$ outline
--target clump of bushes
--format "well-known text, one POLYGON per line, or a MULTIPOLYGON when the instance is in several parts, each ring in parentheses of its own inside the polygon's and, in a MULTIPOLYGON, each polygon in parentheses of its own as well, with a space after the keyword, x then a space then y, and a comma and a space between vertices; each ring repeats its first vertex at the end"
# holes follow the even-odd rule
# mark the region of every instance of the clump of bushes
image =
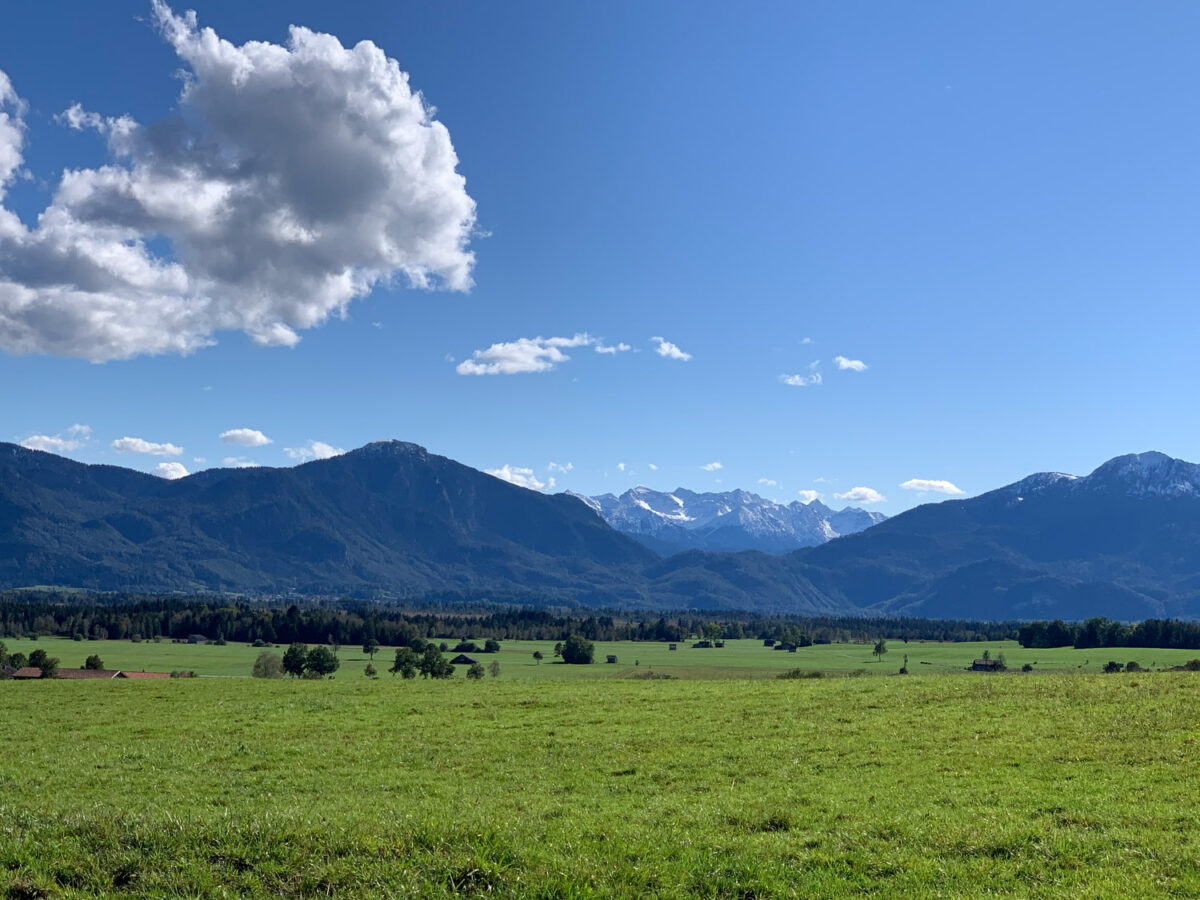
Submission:
POLYGON ((170 678, 195 678, 197 677, 195 672, 191 670, 173 670, 170 674, 170 678))
POLYGON ((656 672, 649 670, 645 672, 633 674, 628 677, 634 680, 672 680, 678 677, 667 673, 656 672))
POLYGON ((264 650, 257 657, 252 667, 252 677, 259 678, 281 678, 284 674, 284 667, 283 660, 278 654, 264 650))
POLYGON ((779 674, 775 678, 784 680, 799 679, 811 679, 824 677, 825 673, 821 670, 795 668, 779 674))

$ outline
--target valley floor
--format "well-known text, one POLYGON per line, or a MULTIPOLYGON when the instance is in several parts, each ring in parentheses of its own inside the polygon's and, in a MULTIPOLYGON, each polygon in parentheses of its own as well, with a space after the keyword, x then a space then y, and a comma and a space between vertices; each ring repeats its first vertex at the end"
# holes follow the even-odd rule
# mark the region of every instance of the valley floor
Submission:
MULTIPOLYGON (((1158 669, 1181 665, 1200 656, 1200 650, 1117 648, 1078 650, 1073 648, 1023 649, 1014 641, 952 642, 888 640, 888 652, 878 659, 872 655, 873 644, 838 643, 800 648, 794 654, 765 648, 761 640, 729 640, 723 648, 692 649, 692 641, 679 642, 674 652, 663 642, 595 642, 595 664, 588 666, 565 665, 554 659, 554 641, 502 641, 499 654, 471 653, 485 666, 496 660, 501 666, 501 680, 625 679, 651 672, 687 679, 772 678, 792 668, 835 674, 895 675, 907 659, 910 675, 965 674, 975 658, 1003 655, 1011 672, 1028 663, 1038 672, 1100 672, 1107 661, 1136 662, 1143 668, 1158 669), (533 659, 534 650, 545 656, 540 664, 533 659), (604 662, 609 653, 617 657, 615 665, 604 662)), ((36 640, 3 638, 9 651, 27 654, 40 647, 66 667, 81 668, 89 655, 99 655, 107 668, 156 671, 194 671, 197 675, 248 676, 260 649, 246 644, 208 645, 118 641, 75 641, 51 636, 36 640)), ((335 677, 360 679, 369 660, 358 646, 343 646, 337 651, 342 664, 335 677)), ((372 663, 385 680, 394 656, 394 648, 383 647, 376 654, 372 663)), ((458 666, 454 678, 464 679, 466 667, 458 666)), ((282 654, 287 647, 274 647, 271 652, 282 654)), ((452 649, 457 640, 447 641, 452 649)))
POLYGON ((1200 766, 1200 676, 1190 671, 1109 675, 1047 674, 942 678, 856 678, 670 681, 486 679, 480 683, 350 679, 308 682, 213 679, 119 682, 0 682, 0 892, 16 897, 195 896, 807 897, 812 896, 1159 896, 1200 894, 1200 766))

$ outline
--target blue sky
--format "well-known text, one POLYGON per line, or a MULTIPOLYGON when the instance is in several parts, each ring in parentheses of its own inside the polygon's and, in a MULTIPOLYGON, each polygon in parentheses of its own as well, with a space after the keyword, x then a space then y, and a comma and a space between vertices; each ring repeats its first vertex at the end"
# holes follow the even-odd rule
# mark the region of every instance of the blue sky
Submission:
MULTIPOLYGON (((1200 423, 1192 413, 1198 379, 1200 138, 1193 110, 1200 8, 1192 4, 771 4, 195 3, 199 24, 228 42, 287 45, 289 24, 336 37, 346 49, 368 40, 402 69, 444 128, 444 146, 426 123, 376 133, 371 108, 336 105, 345 72, 335 53, 320 92, 254 99, 210 73, 186 102, 179 73, 207 63, 198 37, 171 36, 146 1, 0 9, 0 68, 12 84, 7 121, 21 117, 20 165, 10 173, 3 203, 21 222, 0 227, 0 439, 55 438, 70 457, 146 469, 173 462, 189 471, 237 460, 283 466, 314 452, 394 436, 483 469, 526 469, 540 483, 591 494, 633 487, 746 488, 786 502, 815 490, 829 503, 861 486, 886 497, 870 507, 891 513, 944 495, 899 487, 913 479, 948 482, 973 495, 1043 469, 1084 473, 1114 454, 1149 449, 1200 460, 1200 423), (211 187, 162 177, 172 128, 181 121, 220 164, 234 159, 249 197, 297 172, 269 209, 233 228, 201 208, 211 187), (329 272, 262 236, 266 220, 306 235, 308 208, 321 222, 311 258, 373 276, 350 296, 318 295, 329 272), (420 171, 414 192, 390 163, 414 134, 458 156, 420 171), (106 260, 139 241, 148 267, 116 273, 106 260), (366 254, 374 221, 386 221, 397 246, 366 254), (253 447, 219 438, 236 429, 254 429, 272 442, 253 447), (87 193, 60 188, 64 168, 82 172, 87 193), (343 132, 357 156, 319 154, 343 132), (46 208, 67 211, 67 225, 37 226, 46 208), (112 187, 113 171, 135 172, 133 187, 112 187), (413 272, 428 274, 433 290, 410 287, 413 272), (541 366, 541 372, 465 373, 541 366), (388 158, 370 158, 362 133, 388 158)), ((277 49, 287 72, 298 55, 277 49)))

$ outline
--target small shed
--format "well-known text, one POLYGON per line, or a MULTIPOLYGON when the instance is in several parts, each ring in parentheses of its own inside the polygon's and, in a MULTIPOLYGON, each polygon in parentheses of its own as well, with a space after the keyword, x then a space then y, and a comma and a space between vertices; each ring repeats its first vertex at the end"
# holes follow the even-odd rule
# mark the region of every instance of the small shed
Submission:
POLYGON ((190 634, 187 638, 187 643, 192 644, 204 644, 208 643, 208 638, 202 634, 190 634))
POLYGON ((696 642, 691 646, 694 648, 712 648, 713 645, 711 641, 705 640, 701 640, 696 642))
POLYGON ((449 661, 453 665, 472 665, 477 663, 477 660, 465 654, 459 654, 449 661))
POLYGON ((716 641, 714 645, 717 648, 722 648, 726 645, 724 641, 716 641))
POLYGON ((972 662, 971 671, 1000 671, 1002 666, 1001 661, 996 659, 977 659, 972 662))
POLYGON ((617 663, 618 659, 617 655, 611 654, 606 654, 606 663, 613 664, 617 663))
POLYGON ((15 670, 12 674, 12 679, 38 679, 42 677, 42 671, 39 667, 25 666, 15 670))
POLYGON ((670 643, 668 647, 669 652, 670 651, 676 651, 677 649, 677 644, 675 643, 670 643))
POLYGON ((763 639, 763 647, 773 647, 776 642, 774 639, 763 639))
POLYGON ((779 642, 774 646, 774 650, 778 650, 790 652, 794 652, 796 649, 796 645, 786 642, 779 642))

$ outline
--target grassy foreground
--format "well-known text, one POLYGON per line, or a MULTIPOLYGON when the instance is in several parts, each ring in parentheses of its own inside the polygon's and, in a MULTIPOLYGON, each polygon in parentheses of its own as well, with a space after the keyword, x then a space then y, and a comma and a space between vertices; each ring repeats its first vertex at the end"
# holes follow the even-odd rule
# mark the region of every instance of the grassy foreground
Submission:
POLYGON ((15 897, 121 895, 253 896, 778 897, 872 894, 883 896, 1156 896, 1200 894, 1200 766, 1200 677, 1191 672, 1149 674, 712 681, 368 682, 364 679, 308 682, 211 679, 146 682, 0 682, 0 893, 15 897))

